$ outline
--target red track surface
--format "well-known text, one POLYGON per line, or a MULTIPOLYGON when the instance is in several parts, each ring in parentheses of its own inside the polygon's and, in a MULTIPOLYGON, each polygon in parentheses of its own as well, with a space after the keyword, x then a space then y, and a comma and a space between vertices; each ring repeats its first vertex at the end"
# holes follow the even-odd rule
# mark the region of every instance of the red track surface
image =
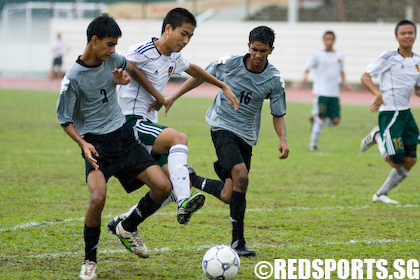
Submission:
MULTIPOLYGON (((41 91, 59 91, 60 87, 60 81, 58 80, 51 81, 44 79, 24 78, 0 77, 0 88, 13 89, 23 89, 41 91)), ((342 104, 369 105, 373 100, 373 95, 366 91, 353 91, 349 92, 340 92, 340 101, 342 104)), ((312 103, 313 97, 311 90, 305 89, 286 88, 286 101, 308 103, 312 103)), ((218 91, 217 87, 208 84, 204 84, 187 93, 186 96, 195 97, 214 98, 218 91)), ((174 92, 181 85, 178 83, 169 83, 164 90, 164 95, 168 95, 174 92)), ((412 108, 420 107, 420 98, 413 94, 410 103, 412 108)))

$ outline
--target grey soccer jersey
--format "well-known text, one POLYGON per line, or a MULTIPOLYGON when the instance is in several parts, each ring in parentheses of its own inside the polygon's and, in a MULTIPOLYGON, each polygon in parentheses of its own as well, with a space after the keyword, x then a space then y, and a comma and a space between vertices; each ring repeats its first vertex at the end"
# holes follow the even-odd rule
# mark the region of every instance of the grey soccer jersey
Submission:
MULTIPOLYGON (((184 58, 180 52, 175 52, 168 56, 161 54, 157 49, 154 42, 157 38, 151 38, 139 44, 131 46, 125 55, 128 60, 133 62, 137 67, 143 71, 147 78, 158 92, 162 93, 170 78, 174 75, 178 75, 189 68, 189 62, 184 58)), ((148 115, 147 111, 150 105, 155 101, 154 97, 135 81, 131 80, 129 84, 119 87, 119 103, 122 109, 123 115, 134 115, 141 116, 154 123, 158 123, 158 111, 152 110, 148 115)))
POLYGON ((78 59, 66 73, 62 81, 60 95, 57 104, 57 116, 61 124, 72 123, 80 135, 88 133, 96 134, 100 135, 109 133, 114 131, 120 127, 125 123, 125 117, 122 113, 118 103, 116 91, 116 84, 112 72, 116 68, 126 69, 127 65, 126 59, 121 54, 113 53, 107 60, 96 66, 88 66, 78 59))
POLYGON ((382 97, 385 105, 380 106, 379 111, 390 111, 405 110, 410 109, 409 100, 415 86, 420 86, 420 56, 414 54, 410 57, 403 57, 396 49, 384 53, 376 60, 366 67, 366 72, 372 77, 377 78, 380 74, 380 86, 379 88, 382 93, 382 97))
POLYGON ((212 130, 227 130, 237 135, 250 145, 253 146, 257 143, 260 127, 261 108, 265 99, 270 99, 271 115, 278 117, 283 116, 286 112, 286 108, 284 86, 284 81, 279 71, 272 65, 268 63, 265 69, 260 73, 255 73, 248 70, 245 65, 246 56, 231 56, 222 58, 210 64, 205 70, 227 84, 235 95, 240 103, 238 110, 235 112, 233 106, 227 104, 228 100, 220 90, 212 105, 207 112, 206 119, 212 130))

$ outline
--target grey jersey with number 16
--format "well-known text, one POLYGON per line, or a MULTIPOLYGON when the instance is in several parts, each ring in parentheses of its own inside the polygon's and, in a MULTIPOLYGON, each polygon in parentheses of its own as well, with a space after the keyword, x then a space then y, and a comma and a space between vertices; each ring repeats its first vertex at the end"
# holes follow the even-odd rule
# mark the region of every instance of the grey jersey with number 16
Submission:
POLYGON ((125 70, 127 66, 127 61, 123 56, 117 53, 113 53, 107 60, 96 66, 89 66, 85 64, 79 58, 66 73, 62 81, 60 95, 57 104, 57 114, 60 124, 74 123, 73 124, 80 135, 88 133, 96 134, 100 135, 110 133, 121 127, 125 122, 125 117, 122 113, 117 101, 116 84, 112 72, 115 69, 121 68, 125 70))
POLYGON ((228 85, 239 101, 239 108, 235 112, 233 106, 227 104, 229 101, 220 89, 212 105, 207 112, 206 119, 213 131, 220 130, 227 130, 242 138, 249 145, 253 146, 257 143, 260 127, 261 109, 265 99, 270 99, 270 104, 271 114, 276 117, 280 117, 286 114, 286 107, 284 87, 284 82, 280 73, 274 66, 269 63, 262 72, 257 73, 247 70, 244 63, 248 55, 244 56, 231 56, 222 58, 210 64, 205 70, 228 85))

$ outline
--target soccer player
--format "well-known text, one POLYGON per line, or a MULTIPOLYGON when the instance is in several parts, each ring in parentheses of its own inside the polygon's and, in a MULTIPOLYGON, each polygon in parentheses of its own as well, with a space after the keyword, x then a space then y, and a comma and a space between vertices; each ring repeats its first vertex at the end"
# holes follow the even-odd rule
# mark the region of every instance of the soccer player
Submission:
MULTIPOLYGON (((218 80, 196 65, 188 62, 180 52, 189 42, 194 32, 196 25, 196 19, 188 10, 181 8, 176 8, 168 12, 163 21, 160 38, 151 38, 141 43, 130 47, 125 56, 128 60, 133 62, 145 75, 147 79, 142 80, 140 84, 136 81, 131 80, 130 84, 119 87, 119 103, 127 119, 127 124, 134 129, 134 133, 138 142, 142 145, 153 155, 159 158, 159 163, 166 172, 172 183, 174 195, 167 198, 177 200, 178 208, 177 220, 181 224, 185 224, 189 221, 191 214, 202 206, 205 198, 203 194, 196 194, 190 197, 190 187, 189 172, 187 167, 188 139, 186 135, 175 130, 158 124, 158 112, 164 99, 161 93, 173 75, 178 75, 184 71, 194 77, 220 87, 229 100, 229 104, 236 110, 238 103, 237 99, 226 84, 218 80)), ((113 233, 115 224, 128 214, 124 214, 119 217, 116 217, 108 223, 108 229, 113 233)))
POLYGON ((86 179, 90 195, 89 205, 86 213, 84 230, 85 250, 85 260, 79 275, 81 279, 96 279, 97 259, 97 250, 100 232, 101 214, 105 204, 108 179, 112 176, 119 178, 128 193, 133 191, 143 183, 150 187, 150 191, 141 199, 135 211, 126 219, 118 224, 116 230, 117 235, 128 242, 130 250, 140 257, 148 258, 149 254, 146 245, 142 243, 137 231, 137 226, 157 210, 170 193, 171 185, 169 180, 156 162, 147 151, 136 142, 133 134, 133 130, 125 125, 126 120, 118 104, 116 89, 116 84, 127 84, 130 80, 127 72, 135 79, 140 80, 139 76, 144 75, 134 64, 128 61, 121 55, 115 53, 115 47, 122 33, 119 27, 112 17, 105 13, 91 21, 87 29, 87 45, 83 53, 66 73, 63 79, 59 98, 57 102, 57 115, 60 123, 64 130, 82 149, 82 155, 85 159, 86 179))
POLYGON ((307 76, 310 70, 315 69, 315 78, 313 84, 314 101, 311 120, 312 125, 311 130, 311 137, 309 150, 314 151, 318 149, 318 141, 325 125, 338 125, 340 121, 340 117, 339 90, 340 76, 345 90, 350 90, 351 86, 346 81, 344 70, 344 53, 334 50, 335 34, 331 31, 326 31, 323 36, 323 42, 325 46, 324 50, 314 53, 306 65, 306 69, 301 83, 307 82, 307 76))
MULTIPOLYGON (((256 144, 259 135, 261 111, 264 100, 269 99, 274 128, 279 138, 278 148, 280 152, 279 159, 287 159, 289 152, 286 137, 286 128, 284 117, 286 110, 284 87, 284 81, 280 73, 273 65, 268 62, 268 56, 272 53, 275 36, 274 31, 266 26, 260 26, 253 29, 249 35, 249 53, 245 55, 240 55, 224 57, 210 64, 206 69, 211 74, 228 85, 237 97, 240 103, 238 111, 233 109, 228 103, 226 96, 220 90, 206 115, 206 121, 210 124, 212 138, 218 159, 214 165, 216 173, 225 184, 213 184, 209 186, 203 184, 203 190, 230 204, 230 216, 232 223, 232 247, 241 256, 253 256, 257 252, 247 247, 244 236, 244 222, 246 206, 246 192, 248 187, 252 148, 256 144)), ((200 85, 203 81, 196 78, 190 78, 174 94, 167 98, 166 107, 166 113, 175 100, 188 91, 200 85)), ((194 182, 194 186, 201 185, 194 182)))
POLYGON ((396 25, 395 35, 399 45, 398 49, 385 52, 376 60, 366 67, 366 71, 361 78, 363 85, 375 96, 375 100, 369 107, 371 112, 379 112, 379 126, 375 126, 372 130, 361 142, 360 150, 365 151, 377 142, 382 158, 393 168, 381 188, 373 196, 372 201, 377 202, 398 204, 398 202, 389 198, 387 194, 408 176, 410 169, 416 164, 416 150, 419 137, 419 131, 410 109, 409 100, 413 90, 416 95, 420 97, 420 56, 411 52, 416 38, 416 26, 412 21, 403 20, 396 25), (373 84, 372 77, 380 77, 379 89, 373 84))
POLYGON ((66 42, 62 40, 61 35, 59 32, 57 35, 57 39, 53 42, 52 46, 53 58, 53 63, 52 67, 50 71, 50 79, 54 79, 57 78, 62 79, 63 75, 62 68, 62 61, 64 53, 68 50, 68 46, 66 42))

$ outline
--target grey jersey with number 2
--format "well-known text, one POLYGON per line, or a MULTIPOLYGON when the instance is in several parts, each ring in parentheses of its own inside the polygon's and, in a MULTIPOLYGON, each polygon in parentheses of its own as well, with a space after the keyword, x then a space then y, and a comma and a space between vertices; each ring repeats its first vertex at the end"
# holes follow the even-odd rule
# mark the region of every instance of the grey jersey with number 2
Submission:
POLYGON ((276 117, 282 117, 286 112, 286 108, 284 86, 284 81, 279 71, 272 65, 268 63, 265 69, 260 73, 250 72, 245 66, 246 56, 231 56, 222 58, 210 64, 205 70, 228 85, 239 101, 239 108, 235 112, 233 106, 227 104, 229 101, 220 90, 211 106, 208 110, 206 116, 206 120, 213 131, 220 130, 227 130, 242 138, 249 145, 253 146, 257 143, 260 127, 261 109, 265 99, 270 99, 270 104, 271 114, 276 117))
POLYGON ((126 69, 127 65, 126 59, 118 53, 113 53, 107 60, 96 66, 89 66, 84 64, 79 58, 66 73, 62 81, 61 87, 60 96, 57 102, 57 116, 61 124, 72 123, 80 135, 90 133, 100 135, 110 133, 121 127, 125 122, 125 117, 122 113, 117 101, 116 84, 112 72, 115 69, 126 69))

